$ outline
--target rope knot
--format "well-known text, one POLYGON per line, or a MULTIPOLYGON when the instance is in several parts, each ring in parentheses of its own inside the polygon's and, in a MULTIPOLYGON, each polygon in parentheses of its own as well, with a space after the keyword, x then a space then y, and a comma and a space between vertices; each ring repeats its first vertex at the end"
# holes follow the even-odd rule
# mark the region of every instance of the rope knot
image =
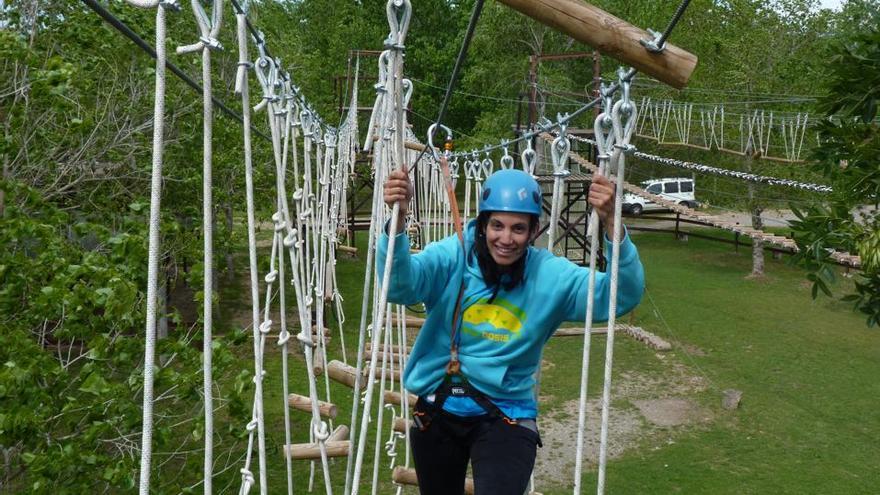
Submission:
POLYGON ((313 430, 317 441, 323 443, 329 438, 330 434, 328 426, 325 421, 320 421, 320 423, 313 423, 313 430))
POLYGON ((259 331, 263 334, 268 334, 271 330, 273 324, 273 320, 265 320, 265 321, 261 323, 259 327, 259 331))

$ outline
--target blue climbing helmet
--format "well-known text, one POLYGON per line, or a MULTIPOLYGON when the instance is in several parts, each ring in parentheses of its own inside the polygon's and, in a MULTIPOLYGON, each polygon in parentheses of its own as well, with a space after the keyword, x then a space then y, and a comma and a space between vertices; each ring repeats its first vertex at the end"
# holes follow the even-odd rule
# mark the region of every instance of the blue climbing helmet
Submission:
POLYGON ((535 179, 524 171, 513 169, 505 169, 494 172, 484 183, 479 203, 479 212, 498 211, 530 214, 540 217, 541 213, 541 190, 535 179))

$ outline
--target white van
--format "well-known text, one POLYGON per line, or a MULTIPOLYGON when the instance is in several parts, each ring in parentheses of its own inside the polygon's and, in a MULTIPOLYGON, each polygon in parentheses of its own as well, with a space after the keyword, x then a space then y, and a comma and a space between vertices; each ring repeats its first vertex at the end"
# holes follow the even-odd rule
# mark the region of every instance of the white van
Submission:
MULTIPOLYGON (((692 208, 698 205, 695 199, 695 183, 693 178, 663 178, 647 180, 641 183, 643 189, 652 194, 660 196, 667 200, 692 208)), ((626 193, 623 202, 623 210, 636 216, 647 210, 660 209, 664 207, 635 194, 626 193)))

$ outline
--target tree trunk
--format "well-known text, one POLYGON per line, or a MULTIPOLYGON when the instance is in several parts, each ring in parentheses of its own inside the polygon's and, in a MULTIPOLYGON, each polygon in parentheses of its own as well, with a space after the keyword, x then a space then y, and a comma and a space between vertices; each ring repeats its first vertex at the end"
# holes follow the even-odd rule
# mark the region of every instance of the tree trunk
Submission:
MULTIPOLYGON (((234 280, 235 276, 233 251, 231 243, 227 243, 226 252, 225 252, 227 279, 230 283, 234 280)), ((225 216, 228 238, 232 239, 232 233, 234 228, 233 213, 231 203, 227 202, 225 206, 225 216)))
POLYGON ((168 291, 168 277, 162 277, 161 282, 158 287, 157 302, 158 315, 159 317, 157 322, 156 335, 157 341, 168 337, 167 301, 168 291))
MULTIPOLYGON (((761 239, 753 239, 753 246, 752 257, 753 265, 751 275, 753 277, 764 277, 764 241, 761 239)), ((763 230, 763 222, 761 216, 763 210, 759 205, 754 205, 751 209, 751 219, 753 228, 759 230, 763 230)), ((753 185, 749 185, 750 195, 753 195, 753 185)))
MULTIPOLYGON (((749 181, 748 190, 748 202, 751 218, 752 228, 759 230, 763 230, 763 222, 761 216, 763 208, 755 198, 755 184, 749 181)), ((762 239, 753 239, 752 254, 753 267, 750 276, 752 278, 759 278, 764 276, 764 243, 762 239)), ((746 164, 748 172, 752 173, 752 165, 754 157, 754 150, 751 141, 747 144, 746 151, 746 164)))
MULTIPOLYGON (((5 183, 9 176, 9 158, 8 154, 4 153, 3 162, 2 175, 2 179, 5 183)), ((5 214, 5 190, 0 188, 0 218, 4 218, 5 214)))

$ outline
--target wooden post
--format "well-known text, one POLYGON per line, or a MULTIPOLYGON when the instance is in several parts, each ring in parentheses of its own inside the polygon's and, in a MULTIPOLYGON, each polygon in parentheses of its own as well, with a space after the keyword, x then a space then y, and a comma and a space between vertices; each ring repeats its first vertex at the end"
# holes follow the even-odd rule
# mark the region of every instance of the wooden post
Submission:
POLYGON ((530 55, 529 84, 529 128, 533 127, 537 121, 537 72, 538 58, 536 54, 530 55))
POLYGON ((577 0, 498 0, 517 11, 592 47, 633 67, 638 70, 678 89, 684 88, 697 64, 697 57, 667 42, 664 52, 651 54, 639 41, 652 38, 647 32, 628 23, 596 7, 577 0))
POLYGON ((350 430, 347 425, 340 425, 333 431, 327 441, 343 441, 349 439, 350 430))

